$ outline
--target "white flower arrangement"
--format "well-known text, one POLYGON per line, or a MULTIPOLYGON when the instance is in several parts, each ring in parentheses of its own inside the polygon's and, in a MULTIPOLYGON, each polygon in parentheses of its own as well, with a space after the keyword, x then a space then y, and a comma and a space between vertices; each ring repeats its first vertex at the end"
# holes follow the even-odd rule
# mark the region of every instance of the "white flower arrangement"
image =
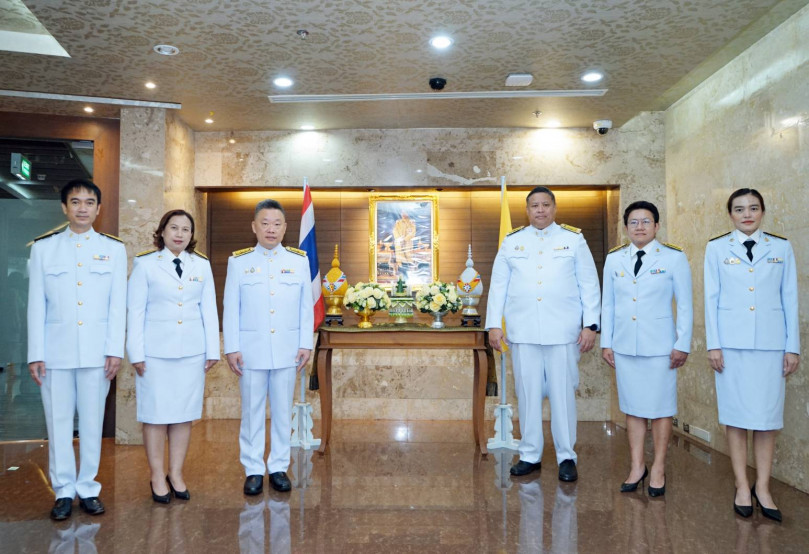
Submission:
POLYGON ((343 302, 344 306, 355 311, 360 311, 366 308, 372 311, 388 310, 391 306, 391 302, 390 298, 386 292, 378 283, 370 282, 367 283, 359 282, 348 288, 344 297, 343 302))
POLYGON ((462 303, 456 292, 455 287, 440 281, 436 281, 422 286, 416 295, 416 306, 422 313, 456 312, 461 308, 462 303))

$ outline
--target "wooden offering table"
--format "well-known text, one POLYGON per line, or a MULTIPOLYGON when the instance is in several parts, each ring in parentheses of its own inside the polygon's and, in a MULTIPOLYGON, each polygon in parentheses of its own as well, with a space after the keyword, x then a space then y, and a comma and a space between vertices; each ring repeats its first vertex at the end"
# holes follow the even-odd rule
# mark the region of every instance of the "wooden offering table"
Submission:
POLYGON ((404 325, 392 324, 380 324, 368 329, 360 329, 356 326, 346 327, 330 327, 320 326, 319 331, 319 345, 315 351, 321 408, 321 442, 319 452, 324 453, 330 437, 332 414, 332 352, 337 349, 432 349, 436 350, 451 349, 472 350, 474 359, 474 375, 472 395, 473 404, 472 411, 473 430, 476 443, 483 454, 487 453, 487 440, 484 434, 484 412, 488 369, 486 331, 479 328, 465 327, 447 327, 440 329, 434 329, 427 325, 409 324, 404 325))

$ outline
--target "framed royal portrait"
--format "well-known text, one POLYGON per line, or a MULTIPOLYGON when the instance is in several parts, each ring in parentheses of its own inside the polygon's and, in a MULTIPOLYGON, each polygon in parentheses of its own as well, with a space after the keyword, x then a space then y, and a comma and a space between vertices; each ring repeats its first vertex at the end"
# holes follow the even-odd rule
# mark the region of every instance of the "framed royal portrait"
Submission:
POLYGON ((421 194, 387 194, 371 195, 369 199, 370 217, 370 235, 369 239, 370 261, 370 279, 385 287, 393 287, 400 277, 411 287, 430 283, 438 278, 438 194, 429 193, 421 194))

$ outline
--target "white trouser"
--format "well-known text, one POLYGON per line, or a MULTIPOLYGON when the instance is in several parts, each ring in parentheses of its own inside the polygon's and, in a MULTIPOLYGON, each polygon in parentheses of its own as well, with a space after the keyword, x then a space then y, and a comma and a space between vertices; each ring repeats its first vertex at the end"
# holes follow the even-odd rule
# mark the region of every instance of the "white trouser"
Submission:
MULTIPOLYGON (((265 553, 265 535, 264 500, 254 503, 246 502, 239 519, 239 547, 242 554, 265 553)), ((271 497, 267 500, 270 516, 270 552, 274 554, 287 554, 291 552, 290 513, 289 496, 285 496, 285 500, 278 500, 271 497)))
POLYGON ((512 344, 511 348, 517 398, 521 440, 519 444, 520 459, 534 464, 541 460, 544 445, 542 425, 542 402, 544 397, 549 398, 551 413, 551 428, 558 464, 567 459, 578 460, 573 449, 576 441, 577 418, 575 392, 578 386, 578 363, 580 356, 578 345, 574 343, 559 345, 512 344))
POLYGON ((96 523, 92 524, 73 522, 66 528, 54 527, 54 533, 51 540, 48 551, 51 554, 75 554, 77 544, 79 554, 97 554, 97 549, 95 543, 95 537, 100 528, 100 524, 96 523))
POLYGON ((95 481, 100 461, 102 432, 105 402, 110 386, 110 381, 106 379, 103 367, 71 369, 50 369, 46 367, 46 373, 41 386, 41 391, 49 441, 49 475, 56 498, 87 498, 100 496, 101 484, 95 481), (77 408, 79 417, 80 459, 78 477, 76 470, 76 461, 73 449, 73 422, 77 408))
POLYGON ((267 370, 255 370, 245 369, 240 379, 241 404, 240 451, 240 460, 245 469, 246 475, 263 475, 267 473, 284 472, 288 469, 290 462, 291 417, 296 372, 295 367, 267 370), (271 450, 266 466, 264 460, 265 442, 266 406, 267 395, 269 395, 271 416, 271 450))

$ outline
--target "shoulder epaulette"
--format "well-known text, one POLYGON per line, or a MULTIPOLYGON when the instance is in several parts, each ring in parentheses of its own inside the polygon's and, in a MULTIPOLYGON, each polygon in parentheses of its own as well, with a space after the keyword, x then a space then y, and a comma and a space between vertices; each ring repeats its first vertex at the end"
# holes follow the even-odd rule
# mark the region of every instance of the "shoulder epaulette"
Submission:
POLYGON ((56 230, 50 231, 46 233, 35 238, 33 241, 34 242, 50 237, 59 233, 63 230, 60 229, 56 230))
POLYGON ((307 255, 305 251, 292 247, 286 246, 286 250, 290 252, 304 257, 307 255))
POLYGON ((612 253, 620 250, 629 246, 629 243, 627 242, 610 249, 608 253, 612 253))
POLYGON ((683 250, 683 248, 679 246, 669 243, 665 242, 661 243, 661 244, 669 248, 682 252, 683 250))
POLYGON ((208 257, 204 254, 201 252, 195 249, 194 252, 196 255, 206 260, 208 260, 208 257))
POLYGON ((581 234, 581 229, 579 228, 574 227, 567 224, 562 224, 559 226, 566 230, 572 232, 579 234, 581 234))
POLYGON ((124 243, 124 241, 118 237, 115 236, 107 233, 102 232, 98 234, 100 234, 106 237, 119 242, 122 243, 124 243))
POLYGON ((506 236, 509 236, 525 228, 525 226, 521 226, 511 230, 506 236))
POLYGON ((727 232, 713 237, 710 240, 709 238, 709 242, 726 236, 730 234, 731 234, 731 232, 727 232))
POLYGON ((256 249, 253 247, 250 247, 235 251, 232 254, 233 257, 238 257, 252 252, 256 249))
POLYGON ((781 235, 776 234, 768 231, 764 231, 764 234, 778 238, 784 240, 788 240, 787 238, 781 235))
POLYGON ((153 248, 153 249, 146 250, 142 252, 136 254, 135 257, 141 257, 158 251, 158 250, 153 248))

